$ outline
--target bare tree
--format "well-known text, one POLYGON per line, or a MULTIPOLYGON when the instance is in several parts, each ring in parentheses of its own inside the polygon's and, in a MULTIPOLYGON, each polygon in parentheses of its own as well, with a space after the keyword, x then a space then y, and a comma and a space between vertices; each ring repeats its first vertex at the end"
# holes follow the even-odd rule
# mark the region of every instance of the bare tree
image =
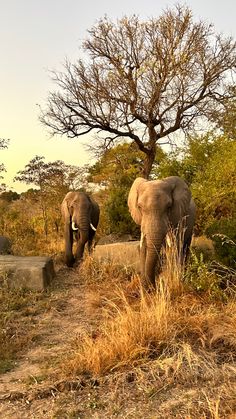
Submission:
POLYGON ((222 106, 220 107, 216 105, 216 109, 212 108, 208 110, 207 114, 209 119, 213 121, 218 128, 226 135, 230 138, 236 139, 236 86, 229 86, 229 90, 228 94, 223 96, 218 99, 221 103, 222 106))
POLYGON ((115 23, 106 18, 99 21, 89 32, 89 38, 82 44, 89 58, 73 63, 67 62, 63 72, 54 72, 53 77, 59 89, 49 95, 46 109, 42 111, 40 120, 51 129, 52 134, 65 134, 69 137, 76 137, 93 132, 100 141, 101 146, 113 145, 116 140, 122 137, 133 140, 145 155, 143 175, 148 178, 160 139, 180 129, 186 130, 214 104, 214 108, 222 106, 218 99, 226 95, 228 85, 232 80, 232 75, 235 70, 236 59, 235 55, 236 45, 232 39, 215 34, 212 26, 202 21, 195 23, 190 8, 177 6, 172 10, 168 9, 158 18, 154 18, 147 21, 140 21, 137 16, 125 17, 115 23))

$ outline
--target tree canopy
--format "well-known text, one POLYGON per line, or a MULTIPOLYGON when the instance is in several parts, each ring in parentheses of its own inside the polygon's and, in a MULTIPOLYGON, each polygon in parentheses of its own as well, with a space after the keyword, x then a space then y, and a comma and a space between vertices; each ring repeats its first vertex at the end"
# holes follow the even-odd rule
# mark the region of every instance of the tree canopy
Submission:
POLYGON ((53 162, 44 162, 45 158, 42 156, 35 156, 25 167, 24 169, 18 172, 14 179, 15 181, 19 181, 28 184, 32 184, 38 187, 43 192, 49 191, 54 194, 58 194, 59 191, 62 196, 71 188, 76 189, 83 188, 84 185, 82 173, 86 169, 75 166, 66 164, 61 160, 57 160, 53 162))
POLYGON ((42 111, 40 119, 51 130, 52 134, 65 134, 69 137, 77 137, 90 133, 95 133, 97 147, 109 147, 122 137, 134 141, 145 156, 143 167, 143 176, 148 177, 155 159, 156 151, 161 139, 180 129, 184 130, 191 127, 199 117, 207 116, 210 108, 217 112, 223 108, 222 99, 230 95, 229 83, 233 80, 229 77, 235 69, 236 59, 236 46, 232 38, 227 38, 215 33, 213 27, 202 21, 194 22, 191 10, 187 7, 178 5, 172 9, 167 9, 158 17, 142 22, 137 16, 125 17, 115 22, 105 17, 98 22, 89 32, 88 39, 82 44, 87 57, 74 63, 66 62, 63 72, 54 72, 53 77, 58 89, 49 95, 46 108, 42 111))

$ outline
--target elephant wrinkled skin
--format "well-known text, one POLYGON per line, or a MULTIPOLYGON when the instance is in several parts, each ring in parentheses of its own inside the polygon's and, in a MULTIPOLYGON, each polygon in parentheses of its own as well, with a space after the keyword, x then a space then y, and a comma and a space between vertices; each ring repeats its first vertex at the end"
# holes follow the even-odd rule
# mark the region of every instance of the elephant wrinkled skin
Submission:
POLYGON ((182 224, 184 229, 181 249, 178 250, 183 252, 183 259, 187 256, 191 241, 195 217, 195 205, 188 187, 184 180, 176 176, 173 176, 158 180, 149 181, 140 177, 136 179, 131 187, 128 198, 128 204, 131 215, 136 224, 141 226, 140 254, 141 274, 144 283, 155 286, 155 277, 160 271, 160 252, 162 247, 165 243, 166 236, 170 228, 174 230, 178 236, 179 233, 178 226, 182 224))
POLYGON ((99 214, 100 212, 98 204, 87 194, 83 192, 72 191, 67 193, 62 203, 61 209, 65 224, 64 228, 65 250, 65 261, 68 267, 72 267, 76 263, 80 262, 83 256, 85 246, 88 242, 88 251, 91 252, 92 242, 95 235, 99 220, 99 214), (73 241, 75 237, 76 244, 75 255, 73 255, 73 241))

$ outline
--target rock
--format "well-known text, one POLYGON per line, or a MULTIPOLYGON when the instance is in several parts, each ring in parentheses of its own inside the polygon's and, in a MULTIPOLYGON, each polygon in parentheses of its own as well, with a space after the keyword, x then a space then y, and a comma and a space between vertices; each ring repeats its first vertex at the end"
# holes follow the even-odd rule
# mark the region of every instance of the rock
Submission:
POLYGON ((101 245, 114 243, 121 242, 127 242, 134 241, 133 237, 129 234, 118 234, 120 233, 114 234, 115 233, 111 234, 101 237, 97 243, 97 245, 101 245))
POLYGON ((49 286, 55 274, 53 262, 52 258, 46 257, 33 256, 25 257, 21 256, 5 255, 4 256, 0 255, 0 286, 5 283, 11 288, 27 288, 33 290, 42 291, 48 286, 49 286))
POLYGON ((3 236, 0 235, 0 254, 10 254, 11 252, 11 243, 9 239, 7 237, 3 236))
POLYGON ((129 242, 115 243, 111 244, 97 245, 94 250, 93 255, 94 259, 99 261, 112 262, 134 269, 138 273, 140 272, 140 268, 139 245, 139 241, 131 241, 129 242))

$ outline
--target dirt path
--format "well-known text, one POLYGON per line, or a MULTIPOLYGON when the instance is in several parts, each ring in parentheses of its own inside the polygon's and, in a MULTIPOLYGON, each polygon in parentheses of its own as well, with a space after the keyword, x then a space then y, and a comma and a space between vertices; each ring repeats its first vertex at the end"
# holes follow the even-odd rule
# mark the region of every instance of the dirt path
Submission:
POLYGON ((56 371, 58 360, 66 355, 71 342, 77 339, 86 330, 90 330, 97 322, 99 318, 95 310, 93 315, 88 304, 88 297, 91 291, 86 285, 79 284, 78 279, 78 272, 75 270, 71 271, 61 268, 57 273, 56 281, 64 285, 51 294, 50 300, 50 309, 40 314, 36 320, 37 334, 39 337, 33 345, 20 359, 13 370, 0 376, 0 417, 7 419, 35 418, 47 418, 58 417, 53 415, 56 396, 50 388, 54 383, 49 371, 56 371), (46 389, 53 394, 50 400, 41 400, 40 392, 42 392, 46 389), (32 394, 39 394, 34 401, 32 394))

